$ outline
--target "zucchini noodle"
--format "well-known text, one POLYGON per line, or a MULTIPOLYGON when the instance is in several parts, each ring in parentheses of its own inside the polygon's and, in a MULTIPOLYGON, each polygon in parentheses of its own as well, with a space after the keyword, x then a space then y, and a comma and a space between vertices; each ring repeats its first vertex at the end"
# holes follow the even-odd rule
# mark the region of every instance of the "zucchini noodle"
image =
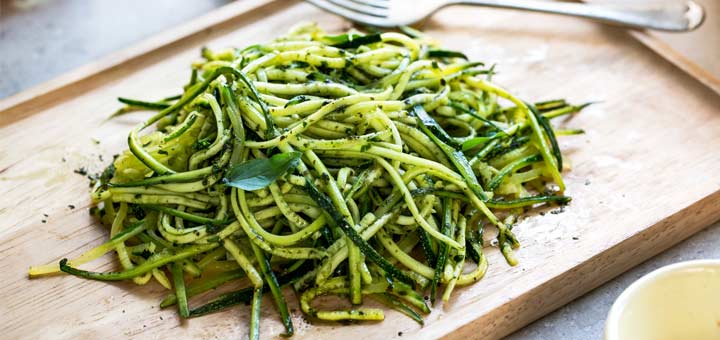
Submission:
POLYGON ((29 268, 31 277, 63 272, 92 280, 130 280, 142 285, 153 279, 170 290, 160 307, 176 306, 182 318, 196 317, 243 303, 252 305, 249 332, 251 340, 259 337, 262 294, 271 293, 287 337, 295 332, 282 288, 291 284, 299 294, 300 310, 310 317, 325 320, 384 320, 384 309, 361 307, 368 296, 422 324, 422 315, 431 312, 423 296, 429 291, 432 305, 438 295, 448 303, 455 288, 479 281, 488 269, 486 249, 496 247, 511 265, 517 264, 513 251, 520 246, 511 222, 536 206, 568 204, 562 176, 564 162, 555 136, 583 133, 575 129, 555 130, 548 120, 581 111, 586 105, 570 105, 562 99, 529 104, 493 82, 494 67, 467 60, 463 53, 445 50, 417 31, 365 34, 355 31, 332 36, 314 25, 302 25, 274 41, 240 49, 202 50, 202 60, 192 63, 192 75, 182 94, 155 102, 120 98, 126 106, 112 116, 140 110, 157 111, 153 116, 129 132, 128 146, 98 178, 91 194, 94 215, 110 229, 110 240, 74 259, 29 268), (121 272, 91 272, 77 267, 113 251, 118 254, 121 272), (218 296, 205 305, 195 306, 191 298, 235 280, 244 283, 245 288, 218 296), (315 307, 314 298, 329 295, 348 298, 351 308, 315 307), (494 242, 484 240, 484 229, 497 230, 494 242))

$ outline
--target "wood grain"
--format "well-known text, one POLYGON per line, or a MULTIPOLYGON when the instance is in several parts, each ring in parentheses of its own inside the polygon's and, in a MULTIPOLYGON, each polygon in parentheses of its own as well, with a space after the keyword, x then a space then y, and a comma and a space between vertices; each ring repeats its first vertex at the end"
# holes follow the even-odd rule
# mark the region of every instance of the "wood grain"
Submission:
MULTIPOLYGON (((459 7, 442 10, 424 28, 450 48, 462 50, 473 58, 498 63, 498 81, 530 101, 566 97, 573 101, 601 101, 563 124, 586 129, 587 135, 563 138, 561 143, 573 167, 565 176, 573 202, 560 213, 526 218, 514 228, 522 244, 518 266, 510 269, 494 249, 488 249, 491 267, 485 280, 457 290, 449 305, 435 308, 422 328, 404 316, 389 310, 383 323, 346 325, 307 322, 293 306, 298 339, 451 338, 500 338, 701 229, 720 217, 720 118, 720 98, 628 36, 625 32, 575 19, 488 9, 459 7)), ((107 232, 88 216, 87 179, 72 172, 82 166, 96 172, 116 153, 125 148, 126 133, 146 115, 138 112, 109 122, 104 119, 119 106, 114 100, 118 95, 152 99, 175 94, 187 80, 188 66, 203 45, 218 47, 247 45, 280 35, 300 20, 314 20, 331 32, 347 28, 348 23, 299 2, 276 2, 187 31, 187 38, 166 41, 163 48, 110 65, 109 71, 78 76, 80 80, 42 92, 0 106, 0 187, 0 255, 0 278, 4 287, 0 293, 1 337, 11 339, 59 338, 63 339, 168 338, 243 338, 247 332, 248 308, 240 307, 198 319, 179 321, 174 310, 157 310, 164 289, 155 284, 140 287, 130 283, 108 284, 64 276, 28 280, 27 266, 76 255, 107 238, 107 232)), ((263 309, 262 335, 273 339, 283 331, 273 308, 263 309)), ((108 270, 116 265, 110 256, 86 268, 108 270)))

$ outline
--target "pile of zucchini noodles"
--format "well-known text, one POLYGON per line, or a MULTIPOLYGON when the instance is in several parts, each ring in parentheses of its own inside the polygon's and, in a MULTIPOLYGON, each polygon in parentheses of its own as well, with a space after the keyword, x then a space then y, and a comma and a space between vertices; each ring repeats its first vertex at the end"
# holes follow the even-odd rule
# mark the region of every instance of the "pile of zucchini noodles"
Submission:
POLYGON ((356 31, 330 36, 315 25, 302 25, 273 42, 240 49, 202 50, 203 60, 192 64, 192 76, 182 95, 153 102, 119 98, 126 106, 117 113, 152 109, 158 112, 129 133, 127 149, 98 177, 91 197, 98 205, 91 210, 110 230, 110 240, 74 259, 30 268, 30 276, 62 272, 94 280, 130 280, 143 285, 153 279, 171 291, 160 306, 176 305, 182 317, 200 316, 242 303, 251 304, 250 339, 258 338, 262 294, 270 291, 288 337, 294 330, 282 286, 293 286, 304 315, 323 320, 383 320, 383 309, 360 306, 366 298, 374 299, 423 323, 420 314, 431 312, 425 300, 435 303, 438 293, 447 302, 454 288, 481 280, 488 266, 483 247, 498 247, 510 265, 517 263, 512 251, 519 245, 511 229, 516 217, 537 204, 567 204, 561 172, 563 165, 555 135, 582 133, 578 130, 554 130, 548 120, 582 110, 559 99, 529 105, 492 82, 493 68, 467 59, 462 53, 442 49, 428 37, 413 29, 364 35, 356 31), (77 267, 112 251, 118 254, 121 272, 90 272, 77 267), (187 300, 224 284, 238 281, 248 287, 217 296, 207 303, 190 309, 187 300), (347 296, 351 308, 314 307, 313 300, 322 295, 347 296))

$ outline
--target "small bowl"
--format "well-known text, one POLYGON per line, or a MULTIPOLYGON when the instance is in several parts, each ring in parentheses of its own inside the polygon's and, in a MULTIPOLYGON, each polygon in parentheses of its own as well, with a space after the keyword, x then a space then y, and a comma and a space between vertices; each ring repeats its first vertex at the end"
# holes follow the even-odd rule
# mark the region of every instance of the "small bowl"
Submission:
POLYGON ((660 340, 691 339, 695 340, 720 339, 720 260, 696 260, 673 264, 656 270, 644 276, 629 286, 617 299, 609 312, 605 329, 605 340, 660 340))

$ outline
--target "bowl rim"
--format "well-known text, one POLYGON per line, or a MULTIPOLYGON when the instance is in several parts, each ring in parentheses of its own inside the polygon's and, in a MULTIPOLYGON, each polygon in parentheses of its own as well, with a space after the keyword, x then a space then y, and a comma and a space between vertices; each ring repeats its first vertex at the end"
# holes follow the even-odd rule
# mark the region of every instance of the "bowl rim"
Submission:
POLYGON ((605 322, 604 340, 618 340, 620 315, 632 297, 640 290, 646 286, 656 281, 660 278, 674 272, 690 268, 707 267, 711 267, 720 266, 720 259, 700 259, 696 260, 692 260, 675 263, 658 268, 646 274, 631 284, 620 294, 611 307, 605 322))

